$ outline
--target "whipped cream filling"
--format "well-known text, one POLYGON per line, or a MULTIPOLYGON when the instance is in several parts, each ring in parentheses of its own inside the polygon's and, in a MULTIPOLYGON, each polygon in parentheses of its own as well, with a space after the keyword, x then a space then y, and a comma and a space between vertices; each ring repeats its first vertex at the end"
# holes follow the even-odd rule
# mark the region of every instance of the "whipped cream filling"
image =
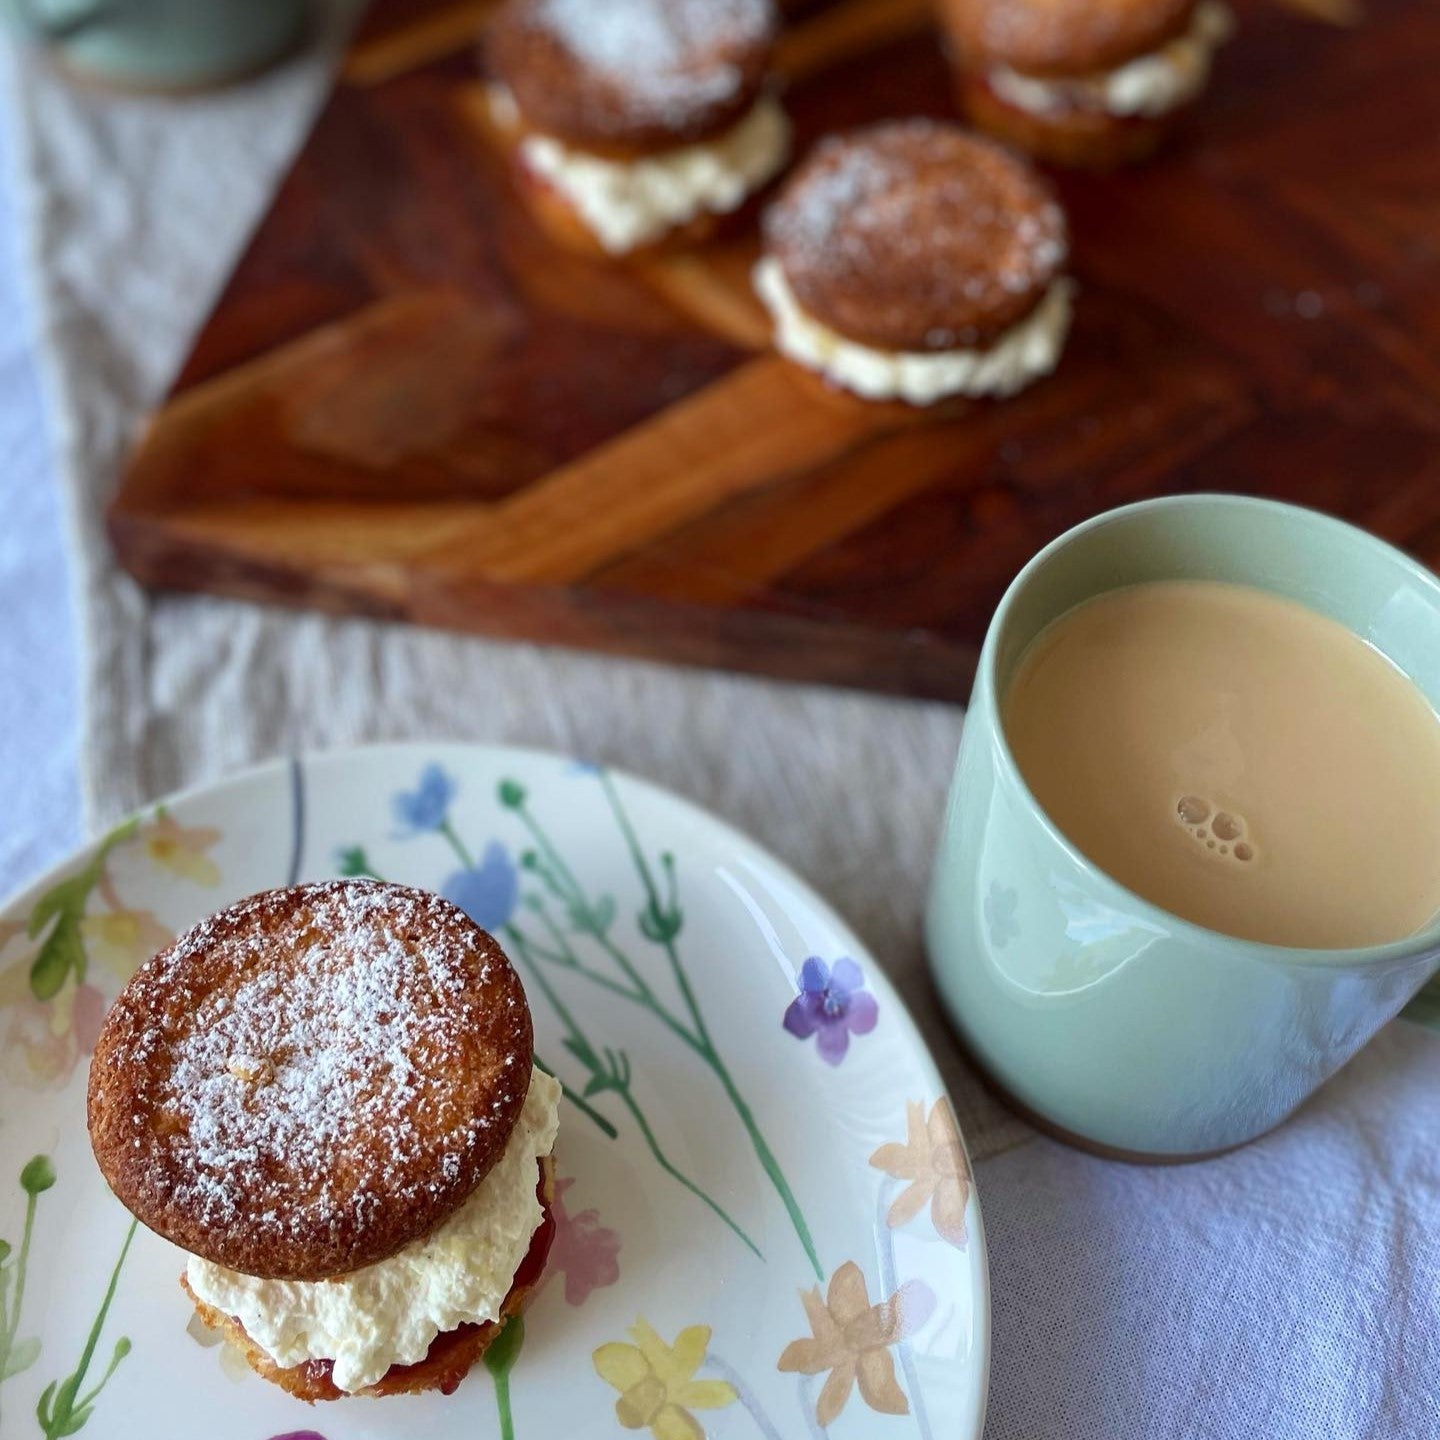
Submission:
POLYGON ((535 1069, 520 1117, 499 1160, 460 1209, 426 1239, 415 1241, 390 1258, 342 1277, 312 1283, 251 1277, 191 1255, 186 1280, 197 1299, 240 1321, 250 1338, 284 1369, 312 1359, 331 1359, 335 1386, 350 1393, 377 1382, 393 1364, 411 1364, 423 1359, 435 1337, 468 1322, 495 1321, 544 1214, 537 1195, 537 1162, 553 1150, 562 1088, 552 1077, 535 1069))
POLYGON ((775 347, 794 361, 821 373, 836 384, 869 399, 900 399, 922 407, 951 394, 1007 396, 1053 369, 1058 359, 1070 321, 1072 284, 1065 278, 1055 280, 1037 307, 983 350, 961 348, 932 352, 899 352, 879 350, 853 341, 824 326, 800 307, 777 259, 768 256, 760 261, 753 275, 754 286, 775 321, 775 347))
MULTIPOLYGON (((713 139, 624 162, 573 148, 550 135, 528 133, 519 144, 522 158, 532 171, 561 193, 608 252, 619 255, 656 239, 701 214, 731 212, 781 169, 789 154, 790 126, 780 102, 767 94, 731 128, 713 139)), ((491 92, 492 113, 505 129, 518 121, 513 98, 501 88, 491 92)))
POLYGON ((1196 7, 1188 30, 1158 50, 1140 56, 1112 70, 1071 78, 1039 78, 996 64, 986 76, 996 94, 1019 109, 1042 115, 1070 109, 1097 111, 1119 117, 1161 115, 1193 99, 1204 88, 1211 71, 1215 51, 1233 32, 1233 16, 1220 0, 1205 0, 1196 7))

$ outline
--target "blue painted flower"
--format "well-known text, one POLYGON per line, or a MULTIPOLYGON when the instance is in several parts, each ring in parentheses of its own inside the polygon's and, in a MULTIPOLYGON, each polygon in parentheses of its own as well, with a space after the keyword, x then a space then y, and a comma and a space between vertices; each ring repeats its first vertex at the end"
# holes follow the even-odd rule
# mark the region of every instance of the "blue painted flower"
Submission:
POLYGON ((847 1052, 851 1035, 863 1035, 872 1031, 878 1022, 878 1007, 874 996, 864 989, 864 976, 858 964, 849 958, 838 959, 832 968, 816 956, 804 961, 799 978, 799 993, 786 1010, 782 1024, 787 1032, 803 1041, 818 1033, 818 1049, 822 1059, 832 1065, 839 1065, 847 1052))
POLYGON ((440 830, 447 821, 449 807, 457 791, 456 782, 437 764, 431 764, 423 771, 417 788, 413 791, 396 793, 392 799, 392 808, 397 820, 402 827, 402 839, 423 832, 440 830))
POLYGON ((510 921, 518 901, 518 871, 505 848, 499 841, 492 841, 487 847, 478 865, 456 871, 447 878, 441 888, 442 896, 460 908, 482 928, 493 933, 500 931, 510 921))

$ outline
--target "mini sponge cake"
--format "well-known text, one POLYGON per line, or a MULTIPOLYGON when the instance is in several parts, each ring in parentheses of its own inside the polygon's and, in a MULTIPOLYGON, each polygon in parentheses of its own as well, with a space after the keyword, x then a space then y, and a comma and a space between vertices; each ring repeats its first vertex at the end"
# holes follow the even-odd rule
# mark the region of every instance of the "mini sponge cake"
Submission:
POLYGON ((559 1086, 533 1067, 531 1018, 520 981, 499 946, 453 905, 426 892, 357 879, 258 894, 204 921, 139 970, 106 1017, 91 1066, 88 1101, 90 1134, 98 1163, 112 1189, 142 1223, 190 1253, 184 1285, 205 1320, 230 1332, 257 1371, 305 1399, 454 1387, 532 1288, 546 1259, 559 1086), (466 1268, 473 1255, 485 1255, 487 1268, 466 1268))
POLYGON ((1046 186, 1024 163, 994 144, 948 124, 914 119, 890 122, 824 140, 792 176, 764 218, 766 252, 755 273, 756 288, 775 320, 775 344, 785 355, 864 397, 929 404, 949 394, 1008 395, 1054 367, 1069 323, 1069 285, 1061 274, 1067 253, 1065 219, 1046 186))
POLYGON ((957 64, 957 94, 963 109, 977 125, 1054 163, 1104 169, 1146 157, 1164 140, 1176 116, 1195 101, 1208 82, 1215 52, 1231 31, 1231 16, 1218 0, 974 0, 938 0, 957 64))
POLYGON ((735 210, 782 167, 789 153, 789 125, 767 81, 778 17, 771 0, 507 0, 492 23, 485 50, 492 75, 491 115, 515 158, 526 198, 554 237, 576 248, 612 255, 705 237, 720 215, 735 210))

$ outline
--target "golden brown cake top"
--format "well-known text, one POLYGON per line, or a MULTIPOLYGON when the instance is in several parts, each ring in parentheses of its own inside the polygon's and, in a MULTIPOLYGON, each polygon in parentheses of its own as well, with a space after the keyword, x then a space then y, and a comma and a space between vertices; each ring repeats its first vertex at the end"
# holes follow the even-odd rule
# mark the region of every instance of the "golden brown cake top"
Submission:
POLYGON ((357 880, 306 885, 255 895, 199 924, 136 972, 105 1020, 91 1064, 88 1103, 90 1134, 100 1168, 117 1195, 145 1225, 190 1252, 249 1275, 312 1280, 344 1274, 387 1257, 447 1219, 473 1191, 502 1153, 525 1101, 532 1065, 532 1021, 520 981, 497 943, 447 900, 407 887, 357 880))
POLYGON ((752 106, 764 81, 777 22, 773 0, 508 0, 492 23, 487 49, 494 76, 511 90, 526 126, 588 150, 643 153, 704 139, 726 128, 752 106))
POLYGON ((1065 219, 1044 183, 1025 163, 999 146, 948 124, 913 118, 883 123, 823 141, 797 170, 765 217, 765 238, 801 308, 823 325, 862 344, 890 351, 936 351, 982 346, 1032 311, 1060 271, 1067 254, 1065 219))
POLYGON ((965 62, 1002 65, 1036 76, 1075 76, 1113 68, 1160 48, 1187 28, 1198 0, 940 0, 942 17, 965 62))

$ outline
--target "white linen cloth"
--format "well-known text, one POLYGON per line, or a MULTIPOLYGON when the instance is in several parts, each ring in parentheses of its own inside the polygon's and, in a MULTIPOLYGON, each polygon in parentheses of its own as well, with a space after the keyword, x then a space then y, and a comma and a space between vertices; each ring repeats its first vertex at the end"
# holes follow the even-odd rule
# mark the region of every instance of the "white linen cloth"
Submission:
POLYGON ((1039 1140, 982 1093, 957 1056, 929 992, 919 941, 920 904, 962 717, 956 708, 819 690, 140 591, 114 567, 102 530, 102 507, 140 416, 161 395, 321 93, 324 68, 312 57, 238 91, 177 103, 76 94, 38 68, 10 65, 16 200, 33 289, 34 347, 17 345, 15 274, 0 264, 0 382, 0 440, 15 437, 21 464, 0 474, 0 740, 11 811, 0 855, 0 892, 19 885, 45 845, 68 843, 77 827, 63 735, 69 666, 54 577, 64 563, 75 574, 85 715, 82 773, 90 829, 159 794, 278 752, 390 737, 441 737, 542 744, 632 769, 691 796, 749 830, 816 883, 869 941, 921 1021, 948 1077, 974 1158, 992 1251, 996 1327, 990 1434, 996 1440, 1418 1436, 1440 1433, 1440 1105, 1440 1040, 1402 1021, 1288 1127, 1236 1156, 1198 1166, 1145 1171, 1101 1163, 1039 1140), (42 426, 28 365, 45 367, 68 529, 64 557, 43 500, 42 426), (33 705, 21 699, 42 665, 58 688, 33 705))

